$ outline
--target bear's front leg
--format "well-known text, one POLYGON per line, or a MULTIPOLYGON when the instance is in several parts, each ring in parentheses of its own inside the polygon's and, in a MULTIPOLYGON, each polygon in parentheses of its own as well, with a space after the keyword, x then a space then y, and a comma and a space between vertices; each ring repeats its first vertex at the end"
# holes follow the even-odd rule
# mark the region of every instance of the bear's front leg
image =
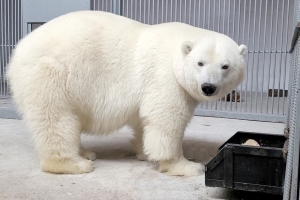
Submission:
POLYGON ((186 159, 183 154, 182 146, 183 132, 181 128, 176 129, 176 125, 170 121, 169 125, 158 127, 154 124, 150 124, 145 127, 144 144, 144 151, 147 156, 149 160, 158 161, 159 165, 159 170, 169 175, 184 176, 195 176, 200 175, 204 173, 204 167, 202 164, 193 162, 186 159), (172 125, 175 127, 168 127, 172 125))

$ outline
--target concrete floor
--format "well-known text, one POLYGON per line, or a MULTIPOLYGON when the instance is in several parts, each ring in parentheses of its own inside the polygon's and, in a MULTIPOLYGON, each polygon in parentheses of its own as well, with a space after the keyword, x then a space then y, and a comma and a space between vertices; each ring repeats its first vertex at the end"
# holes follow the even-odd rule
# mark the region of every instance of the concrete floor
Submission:
MULTIPOLYGON (((227 189, 206 187, 204 181, 204 175, 196 177, 171 177, 158 172, 155 163, 151 163, 146 161, 139 161, 135 159, 133 150, 131 148, 129 141, 132 137, 131 131, 125 128, 107 137, 89 136, 82 136, 83 146, 97 152, 97 159, 94 163, 95 168, 93 172, 87 174, 75 175, 57 175, 41 172, 38 164, 39 162, 29 133, 21 120, 7 119, 0 119, 0 199, 61 199, 65 200, 70 199, 74 200, 78 199, 120 199, 124 200, 137 199, 165 200, 172 199, 202 200, 211 199, 281 199, 281 196, 271 196, 262 194, 229 190, 227 189)), ((194 117, 191 123, 187 129, 184 141, 184 152, 186 157, 205 164, 216 154, 219 146, 237 131, 250 131, 282 134, 284 126, 284 124, 216 118, 204 117, 194 117)))

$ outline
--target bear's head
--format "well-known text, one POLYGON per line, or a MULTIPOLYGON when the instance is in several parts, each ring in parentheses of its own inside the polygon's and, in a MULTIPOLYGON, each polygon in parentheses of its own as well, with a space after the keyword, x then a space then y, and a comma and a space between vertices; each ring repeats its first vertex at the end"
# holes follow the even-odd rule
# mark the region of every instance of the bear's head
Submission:
POLYGON ((196 100, 200 102, 203 101, 213 101, 221 98, 229 93, 237 87, 244 79, 245 67, 244 57, 247 51, 247 47, 243 45, 238 46, 231 38, 221 34, 216 37, 205 37, 198 41, 194 42, 186 41, 181 44, 181 48, 178 52, 176 61, 174 64, 174 72, 177 80, 182 87, 196 100))

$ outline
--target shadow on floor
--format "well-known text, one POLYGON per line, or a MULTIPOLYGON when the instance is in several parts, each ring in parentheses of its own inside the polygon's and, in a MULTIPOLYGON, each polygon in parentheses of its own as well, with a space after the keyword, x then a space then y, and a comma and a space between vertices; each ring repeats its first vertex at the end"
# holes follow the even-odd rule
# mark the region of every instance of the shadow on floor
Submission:
POLYGON ((185 157, 196 162, 199 162, 203 164, 207 164, 217 153, 218 152, 218 148, 223 144, 221 143, 215 142, 202 140, 198 139, 185 139, 183 143, 183 149, 185 157))
MULTIPOLYGON (((135 151, 133 150, 130 142, 128 142, 128 138, 124 139, 120 138, 118 140, 110 141, 91 141, 93 140, 86 141, 84 146, 88 149, 96 152, 98 159, 115 160, 122 159, 135 159, 135 151)), ((196 162, 199 162, 203 164, 207 163, 217 154, 218 150, 222 143, 207 141, 196 138, 194 139, 185 139, 183 142, 183 149, 185 157, 196 162)))

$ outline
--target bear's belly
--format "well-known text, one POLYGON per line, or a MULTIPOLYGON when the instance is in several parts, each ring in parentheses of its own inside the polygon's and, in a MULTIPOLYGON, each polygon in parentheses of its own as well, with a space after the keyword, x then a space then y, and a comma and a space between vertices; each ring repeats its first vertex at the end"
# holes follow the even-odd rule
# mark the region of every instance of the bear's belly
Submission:
POLYGON ((115 131, 127 125, 131 126, 134 122, 135 123, 139 121, 139 104, 137 99, 131 98, 120 98, 117 96, 113 97, 108 95, 99 100, 94 103, 89 104, 92 106, 81 107, 80 112, 78 115, 82 126, 83 132, 93 134, 105 135, 115 131), (104 100, 107 99, 107 101, 104 100))

